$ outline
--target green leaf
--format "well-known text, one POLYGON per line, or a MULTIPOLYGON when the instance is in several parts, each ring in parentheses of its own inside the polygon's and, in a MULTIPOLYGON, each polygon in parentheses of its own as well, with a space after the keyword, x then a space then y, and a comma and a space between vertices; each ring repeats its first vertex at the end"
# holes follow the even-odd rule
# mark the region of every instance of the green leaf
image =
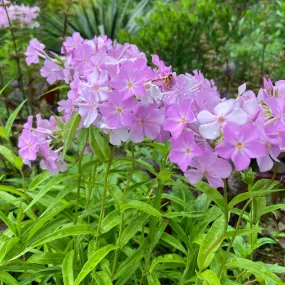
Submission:
POLYGON ((62 156, 62 160, 64 160, 64 158, 74 138, 74 136, 78 126, 81 119, 80 115, 78 113, 74 113, 73 115, 68 121, 65 126, 64 131, 64 146, 62 156))
POLYGON ((151 273, 155 268, 157 264, 164 263, 180 263, 185 265, 186 262, 185 261, 182 257, 176 254, 165 254, 167 255, 160 256, 155 258, 152 262, 149 270, 150 272, 151 273))
POLYGON ((5 129, 1 126, 0 127, 0 137, 2 137, 6 139, 9 137, 9 136, 5 129))
POLYGON ((197 261, 198 267, 200 270, 208 267, 212 261, 215 255, 215 253, 218 249, 223 239, 221 239, 219 243, 213 248, 212 246, 221 236, 224 230, 224 228, 225 222, 224 217, 221 217, 215 221, 212 225, 207 234, 205 238, 202 242, 199 251, 197 261))
POLYGON ((137 269, 139 265, 141 260, 144 256, 144 252, 143 251, 146 247, 147 242, 146 244, 145 239, 144 241, 137 250, 134 251, 134 253, 122 262, 117 269, 114 278, 115 280, 126 275, 130 272, 137 269))
POLYGON ((23 106, 26 102, 28 100, 26 100, 22 102, 12 113, 7 121, 7 122, 5 126, 5 130, 7 133, 9 138, 11 132, 12 126, 19 112, 23 106))
POLYGON ((30 247, 33 248, 44 244, 50 242, 64 237, 80 235, 87 234, 94 234, 94 229, 90 228, 90 226, 86 225, 70 225, 70 226, 57 230, 49 234, 37 241, 33 243, 30 247))
POLYGON ((68 252, 65 257, 62 264, 62 273, 64 285, 72 285, 74 284, 73 267, 74 254, 74 250, 72 250, 68 252))
POLYGON ((147 218, 147 215, 143 213, 144 214, 137 215, 136 213, 134 216, 131 220, 128 225, 123 231, 121 236, 119 245, 121 248, 126 245, 129 241, 137 232, 141 230, 144 223, 147 218))
POLYGON ((176 238, 171 235, 170 235, 165 232, 164 232, 161 237, 162 240, 168 244, 182 252, 186 255, 187 255, 187 252, 184 247, 176 238))
POLYGON ((75 175, 73 174, 60 174, 54 177, 48 182, 46 186, 41 189, 40 191, 31 202, 27 208, 26 208, 24 212, 25 212, 29 209, 37 202, 49 191, 56 185, 57 185, 68 179, 69 179, 75 175))
POLYGON ((110 252, 118 248, 117 246, 113 245, 107 245, 102 248, 98 249, 90 258, 84 265, 77 277, 75 281, 74 285, 78 285, 81 284, 82 280, 91 272, 93 268, 97 266, 104 257, 110 252))
POLYGON ((38 187, 38 186, 46 180, 51 177, 50 173, 47 171, 43 171, 32 180, 29 186, 29 191, 31 191, 38 187))
POLYGON ((159 279, 157 277, 155 273, 156 272, 151 272, 151 273, 147 275, 147 280, 149 285, 160 285, 159 279))
POLYGON ((11 79, 0 91, 0 94, 1 96, 4 91, 15 78, 15 77, 11 79))
POLYGON ((189 245, 189 241, 187 236, 183 229, 180 226, 174 219, 171 219, 169 222, 169 224, 171 227, 177 234, 180 238, 187 246, 189 245))
POLYGON ((102 163, 106 162, 110 155, 110 149, 108 143, 105 138, 106 137, 103 137, 95 127, 91 126, 89 129, 89 139, 91 148, 98 158, 102 163))
POLYGON ((103 271, 99 272, 96 272, 94 275, 95 279, 98 284, 99 285, 113 285, 113 284, 112 280, 107 272, 103 271))
POLYGON ((61 253, 45 252, 42 252, 34 254, 26 261, 26 263, 43 264, 50 264, 57 265, 62 264, 65 254, 61 253))
POLYGON ((240 194, 236 196, 229 202, 228 207, 230 209, 232 208, 236 205, 243 201, 247 200, 251 198, 262 196, 264 196, 268 194, 277 192, 284 191, 284 189, 277 189, 275 190, 263 190, 248 192, 240 194))
POLYGON ((211 270, 205 270, 205 271, 198 275, 201 279, 206 281, 208 283, 206 284, 213 285, 221 285, 219 280, 216 274, 211 270))
POLYGON ((1 219, 6 225, 14 234, 16 237, 17 235, 17 231, 15 226, 13 222, 14 221, 11 221, 0 209, 0 217, 1 219))
POLYGON ((50 90, 49 90, 46 92, 37 97, 36 99, 38 99, 45 95, 58 90, 63 89, 69 89, 69 86, 65 84, 58 86, 50 90))
POLYGON ((103 219, 102 224, 101 233, 105 233, 107 232, 116 226, 120 223, 120 214, 119 210, 116 209, 110 213, 103 219))
POLYGON ((9 285, 19 285, 21 284, 17 282, 17 280, 8 273, 4 271, 0 271, 0 279, 3 283, 4 282, 9 285))
POLYGON ((121 207, 121 211, 124 211, 128 209, 134 209, 147 213, 147 214, 161 218, 163 216, 162 213, 161 213, 152 206, 144 202, 136 200, 133 200, 127 203, 122 205, 121 207))
POLYGON ((235 258, 228 261, 225 266, 229 269, 237 268, 241 268, 246 270, 257 277, 261 277, 265 279, 267 279, 279 285, 284 285, 284 284, 280 279, 278 276, 271 272, 270 271, 269 269, 264 263, 260 262, 253 262, 253 261, 241 258, 235 258))
POLYGON ((258 180, 249 190, 250 192, 252 191, 269 190, 270 190, 275 186, 279 184, 279 181, 272 181, 269 179, 260 179, 262 180, 258 180), (267 187, 267 189, 265 189, 263 188, 267 187))
POLYGON ((265 214, 270 213, 276 210, 281 209, 285 209, 285 204, 277 204, 273 205, 267 206, 261 209, 260 210, 260 214, 261 216, 265 214))
POLYGON ((193 185, 196 189, 204 193, 220 207, 220 208, 225 210, 226 208, 226 203, 223 197, 218 191, 217 189, 212 188, 206 183, 202 181, 201 181, 194 185, 193 185))
POLYGON ((70 203, 57 208, 56 208, 49 212, 45 215, 39 218, 36 222, 31 228, 29 232, 29 234, 26 240, 26 242, 29 242, 32 237, 33 237, 35 233, 41 229, 43 225, 53 218, 54 216, 58 214, 62 211, 68 207, 72 206, 75 203, 70 203))
POLYGON ((6 158, 12 165, 16 167, 16 157, 12 151, 6 147, 1 145, 0 146, 0 154, 4 156, 4 158, 6 158))

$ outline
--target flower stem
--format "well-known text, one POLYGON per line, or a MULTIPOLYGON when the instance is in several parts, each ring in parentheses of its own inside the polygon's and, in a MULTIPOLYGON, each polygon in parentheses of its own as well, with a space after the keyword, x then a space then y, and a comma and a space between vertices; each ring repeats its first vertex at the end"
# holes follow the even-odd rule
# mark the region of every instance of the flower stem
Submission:
POLYGON ((110 169, 112 162, 114 154, 115 148, 115 146, 114 146, 111 151, 107 165, 106 173, 105 175, 103 191, 102 202, 99 219, 98 222, 97 232, 96 243, 95 248, 98 249, 99 241, 101 234, 101 227, 102 221, 104 217, 105 211, 105 205, 107 194, 107 185, 110 169))
MULTIPOLYGON (((132 141, 131 143, 132 161, 131 171, 130 171, 128 179, 123 192, 123 199, 122 204, 124 204, 126 199, 126 193, 129 187, 129 185, 132 179, 135 168, 134 163, 134 147, 132 141)), ((120 223, 119 235, 118 237, 117 244, 120 245, 120 241, 121 237, 124 227, 124 212, 121 212, 120 223)), ((115 254, 112 271, 112 278, 114 277, 118 259, 120 251, 120 248, 118 248, 117 250, 116 248, 115 254)))

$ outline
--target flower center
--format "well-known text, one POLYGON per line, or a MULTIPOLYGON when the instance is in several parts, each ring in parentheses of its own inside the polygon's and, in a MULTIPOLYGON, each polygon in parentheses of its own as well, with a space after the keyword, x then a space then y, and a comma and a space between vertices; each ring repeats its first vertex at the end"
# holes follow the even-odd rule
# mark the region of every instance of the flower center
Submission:
POLYGON ((96 93, 99 89, 99 86, 97 85, 94 86, 94 90, 96 93))
POLYGON ((186 151, 187 154, 190 154, 191 153, 191 149, 189 148, 187 148, 186 151))
POLYGON ((145 124, 145 120, 141 119, 143 120, 140 121, 143 126, 145 124))
POLYGON ((225 118, 221 117, 219 118, 218 119, 218 123, 220 123, 220 124, 225 122, 225 118))
POLYGON ((33 147, 31 143, 29 143, 28 146, 28 148, 32 149, 31 148, 33 147))
POLYGON ((122 111, 122 108, 117 108, 117 112, 120 113, 122 113, 123 109, 122 111))
POLYGON ((186 119, 185 118, 181 118, 181 122, 182 124, 186 123, 186 119))
POLYGON ((238 149, 242 149, 243 148, 243 144, 240 142, 238 142, 236 146, 238 149))
POLYGON ((128 88, 132 88, 133 86, 132 82, 130 82, 127 84, 128 88))
POLYGON ((90 110, 91 108, 93 110, 95 107, 92 103, 90 106, 90 110))
POLYGON ((266 144, 266 149, 269 149, 271 145, 270 141, 269 143, 268 141, 266 144))
POLYGON ((88 60, 85 58, 83 58, 82 61, 85 62, 88 60))
POLYGON ((204 176, 207 176, 208 175, 208 171, 206 169, 203 173, 204 176))

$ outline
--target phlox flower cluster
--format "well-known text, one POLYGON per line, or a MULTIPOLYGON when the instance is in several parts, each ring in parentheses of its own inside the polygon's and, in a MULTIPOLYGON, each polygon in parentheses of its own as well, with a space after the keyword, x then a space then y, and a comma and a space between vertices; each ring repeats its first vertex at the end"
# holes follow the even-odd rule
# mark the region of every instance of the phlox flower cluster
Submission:
MULTIPOLYGON (((76 111, 81 117, 80 128, 87 128, 92 125, 109 135, 110 144, 117 145, 129 140, 138 144, 146 139, 162 142, 170 141, 171 148, 168 159, 177 165, 193 185, 205 177, 213 188, 223 186, 223 178, 229 177, 233 169, 242 171, 249 167, 251 159, 256 159, 261 172, 270 170, 278 160, 278 156, 285 146, 285 81, 281 80, 274 84, 269 80, 264 80, 264 85, 257 94, 246 89, 246 84, 240 86, 235 99, 221 99, 213 81, 205 79, 202 73, 195 71, 191 74, 177 74, 156 55, 152 55, 152 67, 147 64, 146 56, 136 46, 127 43, 123 45, 113 42, 105 36, 99 36, 91 40, 84 40, 78 32, 69 37, 62 45, 62 54, 50 56, 44 51, 44 46, 35 39, 31 41, 26 53, 26 64, 38 63, 40 57, 45 60, 40 72, 50 84, 61 80, 70 86, 67 98, 59 102, 59 112, 63 112, 61 119, 65 124, 76 111)), ((38 118, 37 128, 33 128, 29 122, 29 128, 25 127, 19 139, 20 155, 27 164, 36 159, 38 153, 43 158, 42 166, 53 171, 59 171, 65 167, 60 162, 60 143, 53 142, 60 140, 57 135, 58 131, 54 120, 46 121, 38 118)))
POLYGON ((18 5, 14 4, 8 5, 8 1, 2 1, 4 0, 0 1, 0 3, 6 4, 7 5, 6 10, 7 8, 7 12, 6 14, 5 7, 0 6, 0 28, 6 28, 10 26, 9 21, 9 20, 10 19, 12 25, 13 25, 19 28, 35 28, 39 27, 39 23, 36 20, 41 9, 37 6, 32 7, 24 5, 18 5), (8 12, 9 17, 10 18, 8 19, 7 14, 8 12))

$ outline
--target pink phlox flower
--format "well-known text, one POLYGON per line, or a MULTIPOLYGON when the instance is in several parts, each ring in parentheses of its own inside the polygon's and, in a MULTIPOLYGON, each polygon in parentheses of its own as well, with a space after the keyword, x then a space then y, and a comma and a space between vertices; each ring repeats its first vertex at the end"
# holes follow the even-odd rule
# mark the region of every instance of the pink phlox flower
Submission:
POLYGON ((19 138, 18 144, 19 150, 19 154, 22 158, 25 164, 30 165, 30 161, 36 160, 37 156, 37 153, 39 149, 39 143, 36 135, 32 132, 25 129, 24 129, 22 133, 19 138))
POLYGON ((93 54, 93 50, 92 49, 89 45, 85 44, 79 44, 73 53, 73 59, 72 63, 74 68, 78 69, 81 73, 85 74, 89 74, 93 69, 93 65, 91 61, 91 58, 93 54))
POLYGON ((29 42, 29 45, 25 53, 26 59, 26 64, 29 65, 33 63, 35 64, 39 63, 39 57, 41 57, 45 58, 44 54, 43 56, 45 45, 41 43, 35 38, 29 42))
POLYGON ((214 109, 214 114, 210 113, 207 109, 200 112, 197 116, 197 118, 200 124, 199 130, 201 135, 207 139, 216 139, 220 134, 221 127, 227 123, 233 123, 237 125, 242 125, 246 123, 248 119, 248 115, 242 109, 237 107, 237 102, 232 99, 219 103, 214 109))
POLYGON ((271 125, 269 126, 264 128, 260 127, 259 129, 260 135, 260 141, 264 144, 266 148, 266 152, 265 156, 257 158, 257 163, 259 167, 259 170, 262 172, 270 171, 274 165, 274 161, 275 161, 279 162, 278 158, 277 158, 280 153, 280 138, 276 135, 274 136, 271 134, 275 132, 275 127, 271 125))
POLYGON ((146 137, 153 140, 154 139, 158 136, 161 130, 161 124, 163 123, 164 119, 164 113, 160 110, 149 105, 143 105, 138 108, 138 109, 135 115, 134 123, 132 126, 130 133, 130 140, 134 142, 141 142, 145 139, 143 138, 146 137))
POLYGON ((62 54, 71 54, 82 42, 83 44, 83 39, 78 32, 74 32, 71 37, 67 37, 65 41, 62 46, 61 51, 62 54))
POLYGON ((202 155, 202 151, 195 141, 193 132, 189 132, 183 133, 181 136, 176 139, 172 138, 171 141, 171 146, 172 148, 169 154, 169 158, 171 162, 177 163, 181 170, 184 172, 186 171, 188 167, 191 163, 193 159, 194 158, 202 155))
POLYGON ((187 170, 184 175, 188 179, 191 184, 195 184, 200 181, 204 177, 206 177, 208 181, 210 186, 214 188, 223 187, 224 185, 222 178, 227 178, 231 175, 232 168, 229 162, 223 159, 217 157, 217 155, 211 151, 206 151, 200 156, 196 159, 191 161, 190 165, 192 168, 187 170))
POLYGON ((125 100, 122 99, 122 95, 116 92, 112 92, 109 97, 108 102, 104 103, 100 106, 100 111, 105 118, 106 116, 106 120, 107 124, 111 127, 125 126, 131 126, 134 122, 134 116, 133 111, 136 109, 137 101, 132 98, 125 100))
POLYGON ((166 112, 166 118, 163 125, 164 130, 169 131, 174 139, 178 138, 182 133, 185 127, 190 123, 194 122, 195 118, 192 111, 192 100, 188 99, 184 99, 180 104, 174 104, 168 107, 167 111, 166 112))
POLYGON ((40 72, 41 76, 46 78, 47 82, 50 84, 52 84, 57 81, 62 80, 64 79, 63 72, 62 74, 63 69, 62 67, 47 59, 47 60, 44 61, 44 65, 41 69, 40 72))
POLYGON ((150 81, 147 81, 144 85, 146 91, 146 95, 141 98, 141 100, 145 103, 152 104, 153 102, 160 103, 163 97, 163 94, 160 89, 159 86, 156 85, 151 83, 150 81))
POLYGON ((269 97, 265 102, 269 107, 271 111, 273 119, 274 118, 276 118, 275 124, 278 125, 279 125, 284 128, 285 126, 285 102, 283 98, 269 97))
POLYGON ((240 126, 233 124, 227 124, 223 129, 223 139, 222 143, 218 144, 215 149, 217 154, 222 157, 228 159, 232 159, 233 162, 237 171, 241 171, 245 169, 249 166, 251 158, 257 158, 265 156, 266 152, 264 143, 260 142, 260 136, 258 128, 252 124, 248 124, 240 126))
POLYGON ((42 158, 42 159, 40 162, 40 164, 41 168, 45 170, 46 169, 52 174, 56 174, 59 172, 57 162, 59 155, 58 157, 58 153, 50 149, 49 145, 44 143, 39 146, 39 152, 42 158))
POLYGON ((90 88, 85 88, 83 93, 82 94, 81 99, 82 97, 82 102, 78 103, 78 112, 81 116, 83 123, 84 127, 88 128, 96 119, 98 115, 98 109, 97 111, 98 106, 98 102, 95 97, 92 89, 90 88))
POLYGON ((90 86, 94 93, 94 95, 97 101, 100 102, 106 101, 108 99, 109 89, 109 85, 108 72, 104 70, 100 71, 100 72, 95 69, 92 73, 87 76, 87 81, 89 86, 90 86))
POLYGON ((163 77, 169 75, 171 72, 172 74, 172 66, 166 66, 164 62, 165 61, 160 60, 159 56, 157 55, 152 55, 152 63, 158 67, 157 76, 159 77, 163 77))
POLYGON ((243 104, 242 109, 247 113, 248 117, 248 123, 254 123, 263 124, 264 122, 264 115, 262 107, 260 106, 259 105, 256 98, 252 99, 249 99, 243 102, 243 104))
POLYGON ((121 67, 118 75, 111 79, 111 86, 116 90, 122 95, 124 100, 126 100, 134 95, 142 96, 145 94, 145 90, 144 85, 145 77, 144 73, 139 70, 135 70, 135 63, 134 63, 130 61, 126 61, 121 67))
POLYGON ((110 143, 113 145, 121 145, 122 142, 126 142, 129 138, 129 131, 122 127, 111 127, 107 124, 103 122, 102 121, 99 125, 102 130, 106 133, 109 133, 110 135, 110 143))
POLYGON ((163 102, 167 105, 171 105, 177 103, 177 104, 181 103, 184 99, 187 99, 189 94, 192 92, 193 82, 190 78, 185 75, 182 74, 176 77, 173 77, 173 80, 175 83, 169 91, 165 92, 163 99, 163 102))

